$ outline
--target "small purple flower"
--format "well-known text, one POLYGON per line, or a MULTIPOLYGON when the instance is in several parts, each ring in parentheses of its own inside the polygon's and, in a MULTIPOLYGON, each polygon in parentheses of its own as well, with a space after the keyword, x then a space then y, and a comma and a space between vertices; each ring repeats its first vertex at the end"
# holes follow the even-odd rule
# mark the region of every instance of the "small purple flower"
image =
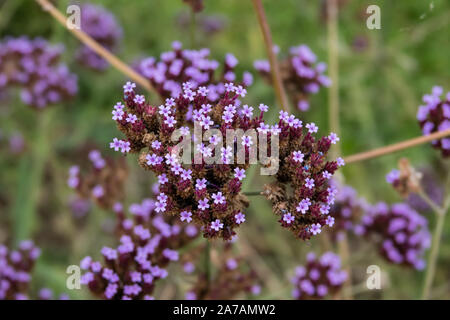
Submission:
POLYGON ((295 219, 295 218, 291 213, 287 213, 283 215, 283 222, 284 220, 287 224, 291 224, 295 219))
POLYGON ((226 201, 225 197, 222 194, 222 192, 217 192, 219 193, 212 194, 212 197, 214 201, 214 204, 224 204, 226 201))
POLYGON ((318 127, 314 124, 316 123, 310 123, 306 124, 306 126, 307 130, 308 128, 309 133, 316 133, 318 131, 318 127))
POLYGON ((294 151, 293 154, 293 160, 297 162, 302 163, 304 159, 304 154, 300 151, 294 151))
POLYGON ((340 140, 336 133, 331 132, 328 137, 329 138, 331 143, 334 144, 335 144, 340 140))
POLYGON ((92 190, 92 195, 93 197, 98 199, 99 198, 103 197, 104 195, 104 190, 102 186, 100 185, 96 185, 92 190))
POLYGON ((153 141, 151 145, 153 149, 158 150, 160 149, 161 145, 162 145, 160 141, 156 140, 154 141, 153 141))
POLYGON ((234 176, 236 178, 240 181, 241 181, 246 177, 245 172, 245 170, 243 169, 239 169, 237 166, 234 170, 235 173, 234 176))
POLYGON ((332 227, 333 226, 335 222, 335 218, 330 216, 328 216, 325 222, 329 227, 332 227))
POLYGON ((189 211, 182 211, 180 214, 180 220, 183 221, 187 221, 185 222, 190 223, 192 220, 192 213, 189 211))
POLYGON ((310 178, 306 178, 305 181, 305 187, 307 187, 309 189, 315 188, 313 187, 315 186, 314 179, 310 178))
POLYGON ((126 117, 126 122, 134 124, 138 119, 136 115, 132 114, 128 114, 127 119, 126 117))
POLYGON ((264 104, 260 104, 259 107, 259 109, 263 112, 267 112, 269 108, 268 106, 264 104))
POLYGON ((181 178, 184 180, 191 180, 192 176, 191 177, 192 171, 191 169, 186 169, 188 170, 182 170, 181 174, 181 178))
POLYGON ((300 213, 305 214, 309 208, 309 207, 311 204, 311 202, 309 198, 306 198, 301 200, 296 208, 297 212, 302 212, 300 213))
POLYGON ((341 167, 345 165, 345 162, 343 158, 339 157, 336 159, 336 161, 338 166, 341 167))
POLYGON ((201 200, 199 200, 198 204, 198 208, 203 211, 204 210, 208 209, 210 206, 208 202, 208 200, 209 199, 205 198, 201 200))
POLYGON ((245 216, 242 212, 238 212, 234 217, 237 224, 240 224, 246 221, 245 216))
POLYGON ((242 140, 242 142, 241 142, 243 146, 250 147, 253 143, 252 138, 253 137, 249 136, 246 135, 241 138, 242 140))
POLYGON ((317 234, 321 233, 321 225, 317 223, 316 224, 312 224, 310 230, 313 235, 317 235, 317 234))
POLYGON ((218 219, 217 219, 211 223, 211 229, 215 230, 216 232, 220 230, 221 229, 223 229, 224 224, 218 219))
POLYGON ((144 104, 145 102, 145 97, 142 95, 136 95, 134 99, 132 100, 137 104, 144 104))
POLYGON ((128 81, 123 87, 124 91, 124 93, 129 93, 133 92, 135 87, 136 87, 136 84, 128 81))
POLYGON ((164 121, 165 124, 170 128, 172 128, 175 124, 177 122, 173 116, 168 116, 164 121))
POLYGON ((242 107, 242 111, 241 111, 244 116, 244 117, 249 118, 249 119, 253 117, 253 107, 249 106, 246 104, 242 107))
POLYGON ((198 179, 196 180, 196 184, 195 186, 197 190, 201 190, 206 188, 207 180, 204 178, 200 179, 198 179))

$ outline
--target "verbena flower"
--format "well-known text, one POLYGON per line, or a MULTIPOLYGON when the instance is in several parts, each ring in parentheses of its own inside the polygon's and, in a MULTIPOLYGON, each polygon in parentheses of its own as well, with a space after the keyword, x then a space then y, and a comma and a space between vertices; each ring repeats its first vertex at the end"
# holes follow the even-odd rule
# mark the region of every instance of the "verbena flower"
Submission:
POLYGON ((10 250, 4 245, 0 245, 0 300, 23 300, 29 298, 29 293, 31 277, 31 273, 36 260, 40 255, 40 249, 36 247, 31 240, 21 241, 17 250, 10 250))
POLYGON ((328 296, 331 296, 339 292, 343 284, 347 279, 347 275, 346 271, 342 270, 341 263, 339 256, 331 252, 327 252, 318 258, 312 252, 307 255, 307 261, 305 266, 298 266, 295 270, 295 274, 291 280, 291 282, 294 286, 292 293, 293 298, 302 300, 315 299, 322 299, 328 296))
POLYGON ((332 223, 328 216, 330 207, 334 202, 337 191, 336 187, 328 182, 331 177, 339 167, 345 164, 341 157, 333 161, 326 161, 327 153, 333 141, 337 142, 336 135, 316 139, 314 135, 318 128, 313 124, 306 125, 309 129, 304 131, 302 121, 285 112, 280 111, 279 131, 279 169, 275 177, 277 182, 266 185, 263 195, 272 202, 273 210, 276 215, 280 216, 280 224, 294 233, 297 238, 305 240, 320 233, 323 227, 329 227, 332 223))
MULTIPOLYGON (((442 98, 444 91, 442 87, 434 86, 431 93, 423 96, 423 100, 424 104, 419 107, 417 114, 417 119, 424 135, 427 135, 436 132, 450 129, 450 91, 442 98)), ((432 141, 433 148, 440 149, 443 157, 446 157, 450 156, 450 137, 446 137, 441 139, 432 141)))
MULTIPOLYGON (((322 62, 317 62, 317 57, 307 45, 301 45, 290 48, 289 56, 280 61, 280 66, 281 76, 285 86, 293 102, 300 111, 307 111, 309 108, 308 95, 317 93, 321 87, 327 87, 331 84, 331 80, 323 73, 326 71, 326 64, 322 62)), ((271 81, 270 65, 268 60, 256 60, 253 67, 262 74, 266 80, 271 81)))
MULTIPOLYGON (((235 233, 234 229, 243 223, 242 219, 235 220, 235 216, 248 205, 247 198, 240 193, 246 169, 249 167, 248 160, 243 164, 236 164, 236 154, 230 146, 222 147, 219 156, 213 147, 204 142, 197 141, 194 133, 194 158, 200 156, 200 160, 188 165, 183 164, 174 151, 175 146, 189 138, 190 134, 181 136, 177 141, 171 141, 171 135, 177 128, 186 133, 190 131, 186 129, 187 120, 185 116, 189 108, 201 119, 202 131, 206 129, 205 123, 221 131, 224 136, 227 129, 240 129, 244 130, 262 128, 264 111, 254 118, 245 117, 239 112, 237 99, 246 94, 240 91, 241 86, 230 83, 225 84, 226 89, 217 102, 208 106, 209 101, 201 86, 195 89, 191 82, 185 82, 182 91, 176 98, 168 98, 164 106, 154 107, 143 101, 136 102, 136 94, 131 83, 125 84, 124 107, 119 108, 124 114, 122 120, 116 119, 118 127, 126 136, 126 140, 115 138, 110 147, 118 151, 122 151, 120 145, 126 142, 129 147, 129 152, 140 152, 139 163, 144 169, 152 171, 158 176, 164 176, 164 182, 159 185, 160 194, 164 194, 165 200, 156 202, 156 211, 182 218, 186 221, 191 219, 194 223, 202 227, 204 237, 230 239, 235 233), (217 156, 223 164, 207 164, 206 159, 217 156), (134 124, 125 120, 130 112, 138 117, 134 124), (222 119, 223 113, 229 113, 230 121, 222 119), (162 142, 157 150, 153 146, 155 141, 162 142), (191 216, 187 217, 185 213, 180 217, 181 212, 191 212, 191 216), (166 122, 169 117, 173 119, 173 123, 166 122)), ((245 158, 249 158, 249 149, 245 146, 245 158)), ((113 110, 117 111, 118 103, 113 110)))
MULTIPOLYGON (((145 199, 140 203, 135 203, 129 206, 129 214, 126 214, 123 207, 120 203, 116 203, 113 207, 117 217, 116 233, 120 241, 116 248, 103 247, 101 251, 103 262, 95 261, 89 256, 84 258, 79 266, 86 271, 82 276, 81 283, 87 286, 92 293, 101 298, 110 300, 115 299, 153 299, 153 291, 158 280, 168 277, 167 266, 171 263, 179 260, 178 249, 188 244, 197 236, 198 232, 194 226, 182 224, 176 221, 171 217, 167 217, 157 213, 155 209, 155 201, 151 199, 145 199)), ((158 201, 165 201, 160 196, 158 201)))
MULTIPOLYGON (((206 48, 196 50, 182 49, 181 42, 176 41, 171 45, 173 50, 161 53, 160 58, 148 57, 140 60, 137 64, 136 68, 138 72, 148 79, 157 90, 162 97, 167 98, 178 97, 183 91, 182 83, 190 82, 191 86, 190 90, 184 90, 185 98, 192 101, 197 89, 200 96, 206 96, 208 102, 216 102, 226 92, 226 83, 233 82, 238 83, 235 69, 238 63, 237 59, 230 53, 226 54, 222 67, 219 62, 210 58, 210 50, 206 48)), ((252 79, 246 71, 242 77, 241 81, 242 87, 236 86, 238 91, 245 91, 244 87, 249 87, 252 83, 252 79)))
POLYGON ((63 102, 73 97, 77 92, 77 75, 71 74, 66 65, 60 62, 61 55, 63 51, 63 45, 52 46, 45 40, 41 38, 29 39, 26 37, 15 38, 9 37, 0 42, 0 95, 6 89, 10 87, 17 87, 21 88, 20 95, 22 102, 38 109, 42 109, 49 105, 63 102))
MULTIPOLYGON (((83 31, 89 35, 101 45, 109 51, 114 52, 118 49, 122 36, 122 28, 113 14, 102 6, 90 4, 83 4, 81 7, 81 27, 83 31)), ((82 45, 78 50, 76 54, 76 58, 78 62, 85 66, 95 70, 102 71, 108 67, 108 62, 101 57, 86 45, 82 45)))
POLYGON ((101 208, 111 208, 118 201, 123 200, 125 183, 128 175, 128 168, 124 159, 115 159, 110 157, 104 158, 98 150, 91 150, 88 155, 89 160, 89 164, 75 165, 69 169, 67 183, 69 187, 77 191, 78 197, 85 200, 93 199, 101 208))
POLYGON ((330 230, 333 237, 337 237, 338 241, 341 237, 342 231, 353 231, 358 222, 365 212, 369 209, 369 205, 365 199, 359 197, 356 191, 351 186, 345 185, 341 185, 333 180, 332 182, 338 190, 335 201, 333 205, 322 208, 323 211, 329 210, 328 225, 334 227, 330 230))
POLYGON ((425 251, 430 245, 430 236, 428 229, 427 220, 406 204, 400 203, 389 206, 384 203, 378 203, 370 208, 361 220, 361 224, 355 227, 355 232, 359 235, 363 235, 372 239, 376 242, 380 252, 387 260, 395 264, 409 266, 421 271, 425 266, 425 262, 423 258, 425 251))

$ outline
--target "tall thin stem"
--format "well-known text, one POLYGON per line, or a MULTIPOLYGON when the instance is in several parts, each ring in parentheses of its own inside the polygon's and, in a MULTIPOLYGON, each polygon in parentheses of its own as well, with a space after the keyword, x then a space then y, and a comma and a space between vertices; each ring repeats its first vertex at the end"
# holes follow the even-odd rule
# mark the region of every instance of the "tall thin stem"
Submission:
MULTIPOLYGON (((329 114, 328 112, 330 130, 340 135, 339 110, 339 59, 338 36, 338 9, 336 0, 328 0, 327 5, 327 13, 328 18, 327 22, 328 42, 329 72, 332 84, 329 88, 329 114)), ((333 152, 339 154, 338 149, 334 148, 333 152)))
POLYGON ((444 213, 437 214, 438 219, 433 233, 431 250, 429 255, 428 260, 425 278, 424 285, 421 298, 424 299, 428 299, 432 285, 435 274, 436 267, 440 245, 445 219, 446 214, 444 213))
POLYGON ((446 197, 443 201, 442 207, 438 206, 433 200, 429 198, 425 191, 418 194, 428 203, 435 213, 437 217, 436 225, 432 237, 432 241, 431 250, 428 257, 427 266, 425 277, 424 284, 422 292, 421 299, 428 299, 430 294, 431 289, 435 275, 436 267, 439 254, 439 250, 440 244, 442 238, 442 234, 445 222, 445 218, 450 205, 450 169, 447 165, 447 179, 445 187, 446 197))
POLYGON ((268 24, 264 9, 261 0, 253 0, 254 9, 257 15, 259 24, 262 32, 266 49, 270 64, 273 84, 278 102, 283 110, 289 111, 289 105, 286 93, 283 84, 279 67, 277 58, 274 52, 273 47, 273 43, 269 25, 268 24))
POLYGON ((107 61, 114 67, 128 77, 152 93, 159 97, 159 94, 156 89, 152 86, 148 80, 139 74, 93 39, 93 38, 80 29, 70 28, 67 25, 67 17, 56 8, 47 0, 36 0, 40 6, 58 21, 62 25, 66 28, 76 37, 87 46, 107 61))
POLYGON ((440 139, 447 136, 450 136, 450 129, 444 131, 440 131, 424 136, 422 136, 407 140, 394 144, 379 148, 368 151, 345 157, 344 159, 347 164, 370 159, 389 154, 409 148, 432 141, 433 140, 440 139))

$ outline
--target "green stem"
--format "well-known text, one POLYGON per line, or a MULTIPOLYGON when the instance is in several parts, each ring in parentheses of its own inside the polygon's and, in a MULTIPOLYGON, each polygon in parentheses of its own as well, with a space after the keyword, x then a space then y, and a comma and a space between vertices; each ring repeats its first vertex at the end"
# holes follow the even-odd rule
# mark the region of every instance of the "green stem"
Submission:
POLYGON ((14 224, 14 241, 16 244, 21 241, 30 237, 35 224, 38 202, 40 191, 41 183, 50 146, 49 141, 50 134, 49 129, 54 111, 52 106, 52 110, 46 110, 38 113, 37 116, 38 123, 34 137, 30 142, 31 154, 23 156, 20 162, 20 169, 17 192, 15 201, 12 207, 11 218, 14 224))
POLYGON ((435 274, 436 267, 439 250, 445 219, 445 213, 443 214, 438 214, 438 219, 433 233, 431 251, 428 258, 427 266, 424 285, 422 293, 421 299, 428 299, 435 274))

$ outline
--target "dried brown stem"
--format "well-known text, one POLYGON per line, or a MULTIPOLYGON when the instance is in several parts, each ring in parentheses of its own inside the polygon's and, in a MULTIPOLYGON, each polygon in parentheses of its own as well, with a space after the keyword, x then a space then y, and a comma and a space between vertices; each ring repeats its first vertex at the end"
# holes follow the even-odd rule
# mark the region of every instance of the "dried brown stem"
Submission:
POLYGON ((352 155, 344 158, 344 159, 347 164, 370 159, 393 153, 399 151, 429 142, 433 140, 440 139, 447 136, 450 136, 450 129, 447 130, 436 132, 429 135, 423 136, 418 137, 387 146, 364 152, 352 155))
POLYGON ((254 9, 257 15, 259 24, 262 32, 266 49, 270 64, 273 84, 275 90, 276 96, 281 108, 286 111, 289 111, 289 105, 286 93, 283 84, 279 67, 277 58, 274 52, 273 47, 273 43, 270 30, 265 13, 261 0, 253 0, 254 9))
POLYGON ((151 85, 149 81, 135 71, 106 49, 87 34, 80 29, 70 28, 67 25, 67 17, 62 13, 51 3, 47 0, 36 0, 40 6, 58 21, 62 25, 83 43, 107 61, 114 67, 128 77, 150 92, 160 97, 155 88, 151 85))

